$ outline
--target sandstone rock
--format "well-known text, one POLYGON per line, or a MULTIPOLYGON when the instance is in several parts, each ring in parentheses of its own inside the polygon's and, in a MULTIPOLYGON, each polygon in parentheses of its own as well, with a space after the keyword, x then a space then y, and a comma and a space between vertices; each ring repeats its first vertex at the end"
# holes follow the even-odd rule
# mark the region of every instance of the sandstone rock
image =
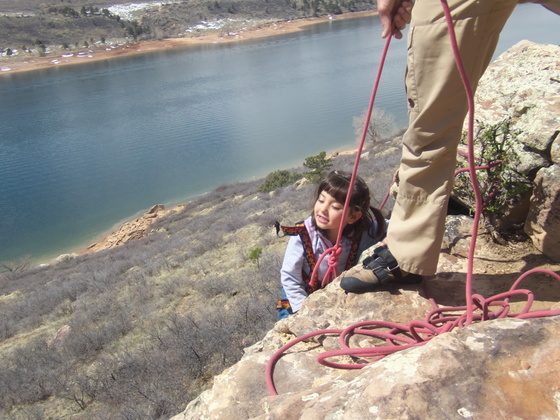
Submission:
POLYGON ((500 56, 490 65, 480 81, 476 96, 476 119, 493 125, 509 116, 513 117, 514 128, 520 131, 518 139, 523 146, 526 155, 523 173, 533 167, 542 166, 541 163, 530 164, 530 159, 534 158, 538 163, 542 159, 541 155, 548 153, 553 139, 560 127, 560 84, 556 80, 560 67, 558 60, 560 53, 560 46, 548 44, 538 44, 527 41, 521 41, 500 56))
POLYGON ((181 205, 167 211, 162 203, 153 206, 145 213, 140 217, 130 222, 125 223, 117 230, 99 242, 90 245, 84 253, 96 252, 122 245, 136 239, 140 239, 150 233, 148 229, 150 225, 160 218, 178 210, 184 206, 181 205))
POLYGON ((515 167, 517 173, 527 175, 532 175, 542 167, 550 166, 550 159, 538 153, 536 153, 528 149, 526 145, 520 143, 518 144, 514 144, 513 148, 518 158, 515 167))
MULTIPOLYGON (((274 369, 274 380, 279 396, 269 396, 265 382, 265 368, 272 354, 293 337, 292 333, 304 334, 318 328, 342 328, 359 321, 374 319, 404 323, 423 317, 430 306, 416 291, 390 289, 365 295, 343 295, 334 283, 324 293, 316 292, 305 304, 302 313, 278 322, 275 327, 262 341, 247 349, 242 360, 215 378, 213 389, 204 392, 174 420, 197 419, 314 419, 337 418, 343 419, 476 418, 510 419, 515 418, 558 418, 560 407, 557 402, 560 391, 560 375, 556 362, 560 356, 560 316, 533 320, 503 319, 483 322, 437 336, 423 346, 401 351, 369 365, 361 370, 342 370, 325 367, 314 360, 318 353, 338 347, 333 337, 311 339, 292 348, 279 360, 274 369)), ((361 344, 366 345, 367 339, 356 339, 351 345, 361 344)))
POLYGON ((551 158, 553 163, 556 164, 560 164, 560 129, 556 131, 555 138, 552 144, 551 149, 551 158))
MULTIPOLYGON (((299 313, 278 322, 262 341, 247 349, 245 357, 238 363, 215 378, 213 389, 205 392, 186 409, 177 419, 221 418, 226 419, 248 419, 263 414, 263 404, 269 397, 265 382, 265 367, 272 353, 296 337, 320 329, 344 328, 351 323, 375 319, 390 320, 394 322, 405 322, 409 319, 423 317, 431 308, 429 302, 420 296, 417 288, 411 287, 404 289, 385 288, 377 293, 360 295, 345 294, 335 281, 325 289, 316 292, 307 299, 299 313)), ((336 338, 322 337, 298 344, 297 350, 284 357, 277 365, 275 373, 276 385, 279 392, 298 391, 302 392, 316 386, 338 380, 342 374, 348 375, 347 372, 326 368, 314 361, 314 356, 326 349, 332 349, 337 346, 336 338)), ((354 376, 356 372, 349 375, 354 376)))
POLYGON ((78 255, 74 253, 69 253, 71 254, 64 254, 60 255, 55 258, 51 260, 49 264, 53 265, 56 264, 76 258, 78 255))
MULTIPOLYGON (((560 46, 521 41, 503 54, 490 65, 481 79, 475 98, 476 106, 475 120, 494 125, 511 117, 511 130, 518 131, 517 142, 512 146, 518 159, 506 168, 512 179, 522 180, 521 175, 527 176, 531 182, 539 171, 560 159, 559 145, 560 119, 560 83, 556 80, 560 67, 560 46)), ((531 191, 524 192, 520 187, 520 191, 512 195, 503 207, 490 216, 490 222, 497 231, 506 230, 511 227, 525 224, 531 207, 537 204, 531 204, 531 191)), ((560 237, 553 239, 557 234, 549 223, 547 237, 552 244, 560 241, 560 237)), ((472 196, 457 196, 458 201, 474 208, 472 196)), ((559 206, 551 196, 544 199, 547 206, 559 206)), ((532 211, 535 220, 535 211, 541 214, 548 211, 541 209, 532 211)), ((536 197, 545 191, 532 195, 536 197)), ((541 232, 545 226, 539 227, 541 232)))
POLYGON ((305 186, 310 184, 310 182, 307 178, 303 177, 296 181, 294 185, 295 185, 296 188, 301 188, 305 186))
POLYGON ((166 210, 163 204, 158 204, 151 207, 145 214, 146 217, 154 216, 166 210))
POLYGON ((531 238, 536 248, 551 258, 556 261, 560 261, 560 165, 552 165, 551 167, 542 169, 538 172, 531 200, 531 205, 525 226, 525 231, 531 238))
POLYGON ((263 419, 285 418, 314 419, 332 418, 347 419, 406 419, 415 418, 438 419, 490 418, 497 419, 530 418, 557 418, 559 413, 557 401, 560 389, 558 372, 551 371, 551 366, 560 356, 559 317, 531 321, 508 319, 491 321, 436 337, 424 346, 392 355, 356 373, 343 374, 335 381, 281 396, 265 398, 268 412, 254 418, 263 419))
POLYGON ((473 219, 465 215, 451 215, 446 218, 446 226, 441 248, 444 250, 451 250, 461 242, 467 242, 467 238, 471 237, 473 226, 473 219))

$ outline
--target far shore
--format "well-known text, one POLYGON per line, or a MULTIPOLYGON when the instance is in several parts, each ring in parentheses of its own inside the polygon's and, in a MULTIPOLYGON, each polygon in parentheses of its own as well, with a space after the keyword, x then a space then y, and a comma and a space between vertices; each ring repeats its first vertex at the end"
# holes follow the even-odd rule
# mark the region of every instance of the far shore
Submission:
POLYGON ((239 31, 234 35, 223 35, 219 30, 205 33, 199 36, 173 38, 151 41, 143 41, 136 43, 131 43, 114 48, 99 47, 85 48, 72 54, 51 53, 41 57, 28 55, 5 58, 0 59, 0 78, 4 74, 12 74, 61 66, 81 64, 88 62, 106 60, 114 58, 154 52, 192 45, 219 44, 237 42, 297 32, 307 29, 308 26, 333 20, 350 19, 377 15, 377 11, 363 11, 331 16, 326 16, 314 18, 306 18, 289 21, 281 21, 267 24, 248 30, 239 31))

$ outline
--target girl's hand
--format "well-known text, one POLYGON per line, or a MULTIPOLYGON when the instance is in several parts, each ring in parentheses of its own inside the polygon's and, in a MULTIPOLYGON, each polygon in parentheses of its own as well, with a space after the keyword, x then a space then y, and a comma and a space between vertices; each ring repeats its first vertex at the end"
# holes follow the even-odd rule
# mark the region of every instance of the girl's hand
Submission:
POLYGON ((382 25, 382 38, 386 38, 391 34, 391 30, 394 24, 393 36, 397 39, 402 39, 402 34, 401 30, 405 28, 407 24, 411 22, 411 13, 413 6, 412 0, 378 0, 378 11, 382 25))

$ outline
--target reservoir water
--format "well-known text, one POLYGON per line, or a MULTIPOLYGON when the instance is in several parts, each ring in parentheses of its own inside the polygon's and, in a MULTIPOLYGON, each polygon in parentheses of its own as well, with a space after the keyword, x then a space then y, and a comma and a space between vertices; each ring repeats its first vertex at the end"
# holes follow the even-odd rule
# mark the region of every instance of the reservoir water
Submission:
MULTIPOLYGON (((377 17, 331 21, 313 26, 303 32, 225 45, 215 44, 19 74, 2 74, 0 78, 0 262, 30 255, 35 259, 45 259, 86 246, 119 223, 132 218, 157 203, 172 205, 185 201, 223 184, 261 177, 274 170, 299 165, 309 155, 355 146, 356 140, 352 120, 366 110, 383 42, 377 17)), ((498 47, 497 55, 523 39, 560 44, 559 17, 533 4, 520 6, 510 20, 498 47)), ((406 125, 406 103, 404 93, 405 41, 393 40, 375 105, 393 115, 398 126, 406 125)))

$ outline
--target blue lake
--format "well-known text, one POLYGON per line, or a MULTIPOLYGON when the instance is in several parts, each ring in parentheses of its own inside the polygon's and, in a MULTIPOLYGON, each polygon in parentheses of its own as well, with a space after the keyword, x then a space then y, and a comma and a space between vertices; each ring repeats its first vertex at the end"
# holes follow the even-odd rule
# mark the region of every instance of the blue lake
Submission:
MULTIPOLYGON (((273 170, 300 165, 308 155, 354 147, 357 141, 351 121, 366 110, 383 43, 378 18, 370 17, 318 24, 298 33, 224 45, 213 44, 20 74, 0 74, 0 261, 31 255, 36 259, 46 259, 71 250, 82 249, 118 224, 135 216, 157 203, 174 205, 206 192, 222 184, 262 177, 273 170)), ((538 5, 521 5, 515 13, 503 34, 496 56, 522 39, 560 44, 559 18, 538 5)), ((375 106, 393 115, 398 126, 406 126, 406 104, 404 92, 405 41, 393 40, 375 106)))

